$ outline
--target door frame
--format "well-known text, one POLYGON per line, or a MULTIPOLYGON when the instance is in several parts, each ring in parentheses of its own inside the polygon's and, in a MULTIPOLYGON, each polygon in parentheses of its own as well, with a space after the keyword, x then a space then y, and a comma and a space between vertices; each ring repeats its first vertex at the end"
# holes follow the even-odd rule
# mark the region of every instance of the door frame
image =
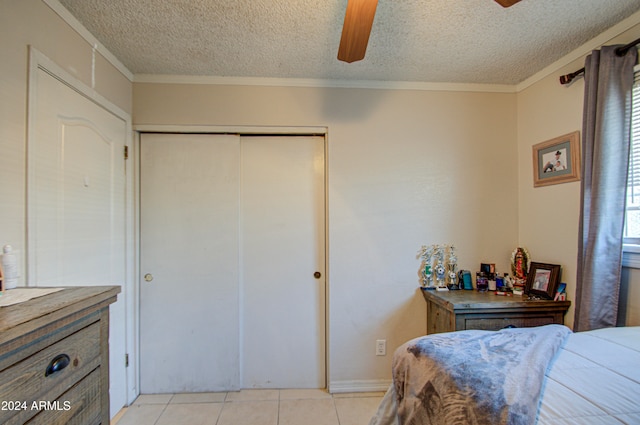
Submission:
MULTIPOLYGON (((329 260, 328 183, 328 127, 250 126, 187 125, 163 125, 145 124, 143 125, 134 125, 132 129, 134 134, 132 145, 130 149, 130 157, 136 158, 133 162, 134 190, 136 194, 134 214, 135 229, 134 246, 136 270, 140 270, 141 249, 140 238, 140 141, 142 133, 173 133, 196 134, 217 134, 262 135, 266 136, 277 135, 323 136, 324 165, 324 209, 325 233, 324 238, 325 260, 323 273, 325 277, 325 304, 324 308, 325 348, 324 352, 325 372, 325 386, 329 389, 330 366, 329 357, 330 350, 329 303, 329 260)), ((139 393, 140 381, 139 369, 140 355, 139 351, 140 317, 139 302, 137 302, 133 317, 136 347, 133 363, 137 372, 136 377, 136 398, 139 393)), ((140 279, 138 271, 134 278, 133 298, 140 301, 140 279)))
MULTIPOLYGON (((33 155, 32 151, 34 144, 36 116, 35 109, 38 91, 37 79, 39 70, 44 71, 97 105, 125 122, 126 134, 125 147, 131 145, 132 137, 132 122, 131 115, 107 99, 65 70, 33 46, 29 45, 27 135, 27 143, 26 160, 27 164, 26 217, 26 228, 24 237, 25 255, 25 283, 26 287, 35 286, 30 277, 34 275, 34 266, 32 261, 33 237, 30 231, 33 227, 31 210, 34 204, 33 194, 29 190, 29 182, 33 180, 31 159, 33 155)), ((125 175, 125 280, 119 297, 123 299, 125 311, 125 353, 132 353, 137 349, 136 342, 137 332, 133 318, 137 312, 136 298, 132 296, 135 287, 136 265, 134 258, 135 253, 133 171, 132 161, 125 161, 124 171, 125 175)), ((137 396, 138 380, 137 364, 129 364, 125 367, 126 379, 125 397, 127 404, 131 404, 137 396)), ((110 412, 114 415, 118 412, 110 412)))

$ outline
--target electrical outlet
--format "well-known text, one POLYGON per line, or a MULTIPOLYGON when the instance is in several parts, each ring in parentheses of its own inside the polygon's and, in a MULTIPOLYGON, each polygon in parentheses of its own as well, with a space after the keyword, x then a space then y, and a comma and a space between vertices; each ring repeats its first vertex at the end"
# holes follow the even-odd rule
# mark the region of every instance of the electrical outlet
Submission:
POLYGON ((376 355, 379 356, 385 356, 386 354, 386 340, 376 340, 376 355))

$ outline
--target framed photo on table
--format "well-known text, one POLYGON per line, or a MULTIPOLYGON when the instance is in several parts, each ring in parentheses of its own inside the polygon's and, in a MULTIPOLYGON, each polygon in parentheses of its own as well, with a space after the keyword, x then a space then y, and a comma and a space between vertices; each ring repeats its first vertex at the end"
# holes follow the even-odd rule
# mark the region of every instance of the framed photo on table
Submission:
POLYGON ((531 262, 529 271, 527 275, 527 279, 525 289, 525 293, 534 296, 545 299, 553 300, 560 281, 560 276, 561 266, 559 265, 531 262))
POLYGON ((580 149, 579 140, 580 136, 579 131, 570 133, 533 146, 533 159, 534 187, 544 186, 575 181, 580 180, 580 149))

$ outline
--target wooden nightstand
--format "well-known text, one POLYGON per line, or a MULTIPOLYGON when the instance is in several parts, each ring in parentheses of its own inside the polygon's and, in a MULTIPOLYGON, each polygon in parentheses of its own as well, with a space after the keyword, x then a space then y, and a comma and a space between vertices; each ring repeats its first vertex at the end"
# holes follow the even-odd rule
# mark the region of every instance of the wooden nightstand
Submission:
POLYGON ((564 316, 570 305, 571 301, 551 301, 541 300, 529 301, 521 296, 503 296, 497 295, 493 292, 479 292, 475 290, 440 291, 421 289, 427 304, 427 334, 473 329, 486 330, 498 330, 511 325, 517 327, 530 327, 551 324, 564 324, 564 316))

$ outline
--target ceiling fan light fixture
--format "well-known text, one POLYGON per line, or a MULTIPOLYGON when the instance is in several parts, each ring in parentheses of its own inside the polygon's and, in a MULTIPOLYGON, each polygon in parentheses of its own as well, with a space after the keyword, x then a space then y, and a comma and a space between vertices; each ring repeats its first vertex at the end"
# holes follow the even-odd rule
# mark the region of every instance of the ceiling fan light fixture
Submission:
POLYGON ((348 0, 347 6, 338 54, 338 59, 349 63, 361 60, 364 58, 376 11, 378 0, 348 0))

